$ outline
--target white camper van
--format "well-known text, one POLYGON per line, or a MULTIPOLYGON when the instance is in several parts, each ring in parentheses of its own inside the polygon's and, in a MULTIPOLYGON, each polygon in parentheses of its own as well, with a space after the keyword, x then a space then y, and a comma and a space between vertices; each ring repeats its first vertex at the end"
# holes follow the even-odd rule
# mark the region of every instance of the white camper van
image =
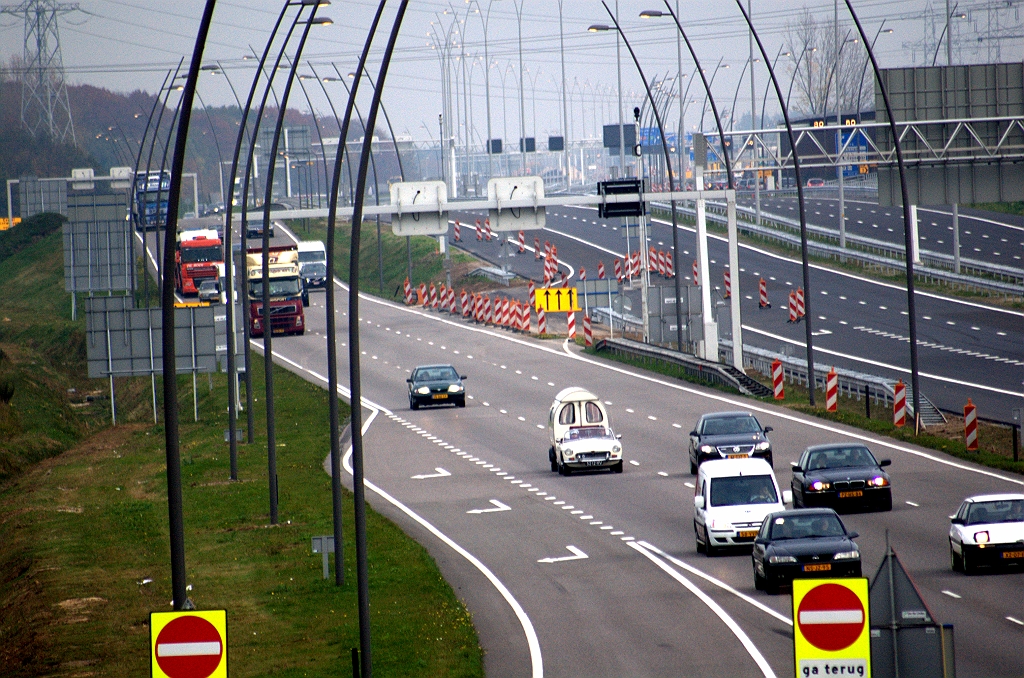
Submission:
POLYGON ((591 468, 609 468, 612 472, 619 473, 623 472, 623 458, 621 442, 610 426, 607 411, 597 396, 580 387, 571 387, 563 390, 556 395, 549 412, 548 426, 550 443, 549 456, 552 471, 557 471, 563 475, 570 475, 572 471, 591 468))

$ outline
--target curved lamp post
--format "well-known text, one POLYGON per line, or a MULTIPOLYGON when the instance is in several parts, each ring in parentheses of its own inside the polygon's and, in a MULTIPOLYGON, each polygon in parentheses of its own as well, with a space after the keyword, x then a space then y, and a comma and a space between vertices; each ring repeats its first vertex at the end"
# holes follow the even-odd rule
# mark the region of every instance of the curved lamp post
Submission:
MULTIPOLYGON (((783 100, 780 86, 773 68, 769 67, 769 75, 780 102, 793 155, 795 176, 797 185, 800 219, 802 276, 805 293, 805 330, 806 356, 808 371, 808 380, 809 402, 812 408, 815 404, 815 391, 816 385, 814 369, 811 297, 809 275, 809 266, 804 196, 796 142, 789 116, 788 107, 783 100)), ((735 0, 744 18, 767 65, 768 59, 767 53, 741 0, 735 0)))
MULTIPOLYGON (((613 24, 614 28, 622 39, 633 61, 644 86, 659 128, 671 192, 675 192, 675 181, 672 173, 671 162, 671 155, 665 134, 661 116, 655 104, 655 100, 641 66, 631 45, 621 28, 614 14, 606 3, 602 0, 602 4, 605 8, 613 24)), ((683 334, 680 275, 680 251, 678 237, 676 202, 672 199, 671 204, 672 232, 673 246, 676 268, 674 277, 676 320, 676 328, 677 350, 683 352, 683 334)), ((607 25, 592 25, 587 30, 597 32, 611 30, 607 25)), ((641 255, 649 267, 646 242, 641 244, 641 255)), ((641 274, 645 282, 648 274, 645 270, 641 274)), ((645 283, 643 293, 647 294, 647 287, 645 283)))

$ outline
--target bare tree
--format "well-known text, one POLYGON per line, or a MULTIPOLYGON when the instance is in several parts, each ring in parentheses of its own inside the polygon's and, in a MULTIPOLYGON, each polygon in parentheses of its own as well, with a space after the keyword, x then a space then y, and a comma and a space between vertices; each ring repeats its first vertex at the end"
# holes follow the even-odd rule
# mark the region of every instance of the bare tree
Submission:
POLYGON ((787 38, 791 53, 789 71, 794 79, 792 100, 788 103, 794 111, 813 117, 834 113, 838 85, 840 107, 843 112, 854 112, 859 101, 873 104, 872 82, 862 77, 867 58, 862 45, 857 41, 851 25, 839 24, 839 64, 836 72, 836 47, 834 18, 831 14, 820 20, 806 8, 799 19, 788 26, 787 38))

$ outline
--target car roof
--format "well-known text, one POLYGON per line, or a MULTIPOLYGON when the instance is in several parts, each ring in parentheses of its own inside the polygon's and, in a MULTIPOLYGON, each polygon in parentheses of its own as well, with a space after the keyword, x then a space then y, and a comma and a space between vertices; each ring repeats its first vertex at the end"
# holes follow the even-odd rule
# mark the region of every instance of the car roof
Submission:
POLYGON ((752 413, 748 411, 727 411, 723 412, 704 413, 701 417, 701 419, 728 418, 742 416, 753 417, 752 413))
POLYGON ((414 372, 421 369, 442 368, 454 368, 454 366, 450 364, 428 364, 426 365, 419 365, 413 369, 414 372))
POLYGON ((598 397, 594 394, 581 387, 568 387, 559 392, 555 397, 555 402, 576 401, 599 401, 598 397))
POLYGON ((732 477, 746 475, 774 475, 771 467, 764 459, 756 458, 749 458, 745 459, 722 459, 705 461, 700 466, 700 472, 709 478, 732 477))
POLYGON ((1024 500, 1024 494, 1014 493, 1002 493, 1000 494, 978 495, 969 497, 964 500, 965 502, 974 503, 993 501, 1020 500, 1024 500))
POLYGON ((780 511, 772 513, 768 517, 772 519, 779 517, 789 517, 794 516, 819 514, 834 515, 838 518, 838 513, 834 510, 830 508, 799 508, 795 509, 789 509, 784 511, 780 511))
POLYGON ((298 241, 298 251, 325 251, 325 244, 321 241, 298 241))
POLYGON ((804 452, 808 452, 852 447, 858 447, 870 449, 866 444, 860 442, 850 441, 845 442, 841 442, 820 444, 807 447, 804 452))

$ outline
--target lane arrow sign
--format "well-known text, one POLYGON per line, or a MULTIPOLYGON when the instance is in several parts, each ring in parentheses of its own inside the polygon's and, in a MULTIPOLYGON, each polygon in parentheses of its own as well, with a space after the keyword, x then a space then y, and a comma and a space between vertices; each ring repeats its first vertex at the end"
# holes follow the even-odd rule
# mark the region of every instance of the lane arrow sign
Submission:
POLYGON ((436 473, 432 474, 423 474, 417 475, 410 477, 413 479, 424 479, 435 478, 440 477, 451 476, 451 473, 440 467, 435 468, 436 473))
POLYGON ((479 509, 475 509, 467 511, 468 514, 479 514, 493 512, 509 511, 512 508, 497 500, 493 499, 489 502, 497 508, 479 509))
POLYGON ((567 550, 574 554, 573 556, 561 557, 556 558, 552 557, 540 559, 536 562, 543 563, 551 563, 583 559, 587 559, 588 555, 573 545, 567 545, 567 550))

